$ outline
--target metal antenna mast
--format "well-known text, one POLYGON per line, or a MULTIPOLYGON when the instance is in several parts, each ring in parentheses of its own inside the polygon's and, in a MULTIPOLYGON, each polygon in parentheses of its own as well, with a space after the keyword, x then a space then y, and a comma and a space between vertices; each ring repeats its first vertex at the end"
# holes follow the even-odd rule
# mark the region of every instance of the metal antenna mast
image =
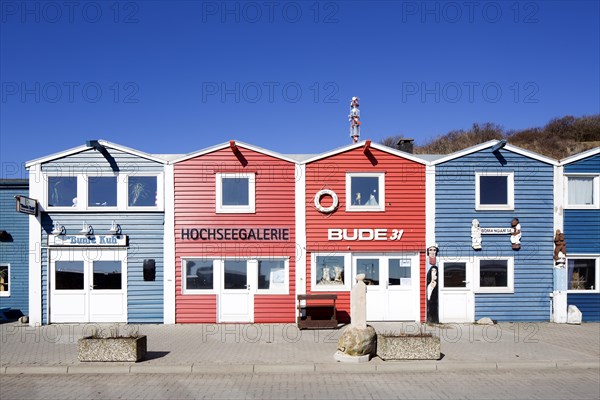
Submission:
POLYGON ((348 117, 350 122, 350 135, 353 141, 353 143, 357 143, 359 139, 360 135, 360 118, 359 101, 359 97, 352 97, 350 104, 350 113, 348 117))

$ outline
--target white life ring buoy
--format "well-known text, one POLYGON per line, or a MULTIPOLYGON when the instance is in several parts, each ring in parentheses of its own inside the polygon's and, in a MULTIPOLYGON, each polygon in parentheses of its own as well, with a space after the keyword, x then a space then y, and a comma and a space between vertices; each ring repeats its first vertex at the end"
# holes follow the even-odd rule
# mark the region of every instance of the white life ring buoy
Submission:
POLYGON ((337 194, 333 191, 329 189, 322 189, 315 194, 314 201, 315 208, 319 211, 323 213, 330 213, 336 209, 339 203, 337 194), (323 207, 320 202, 322 197, 326 195, 332 196, 332 204, 328 207, 323 207))

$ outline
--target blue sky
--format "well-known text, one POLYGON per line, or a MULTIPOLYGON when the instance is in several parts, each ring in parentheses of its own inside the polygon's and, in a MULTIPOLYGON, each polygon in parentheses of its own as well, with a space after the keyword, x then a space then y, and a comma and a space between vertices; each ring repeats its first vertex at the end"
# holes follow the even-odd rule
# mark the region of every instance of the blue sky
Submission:
POLYGON ((351 96, 361 98, 361 139, 379 140, 397 134, 414 137, 419 144, 454 129, 468 129, 475 122, 495 122, 510 130, 543 125, 550 119, 567 115, 579 116, 600 113, 600 10, 598 1, 493 1, 461 2, 381 1, 171 1, 122 1, 28 2, 0 1, 0 154, 3 178, 25 177, 24 162, 83 144, 86 139, 103 139, 151 153, 186 153, 235 139, 283 153, 319 153, 350 143, 347 118, 351 96))

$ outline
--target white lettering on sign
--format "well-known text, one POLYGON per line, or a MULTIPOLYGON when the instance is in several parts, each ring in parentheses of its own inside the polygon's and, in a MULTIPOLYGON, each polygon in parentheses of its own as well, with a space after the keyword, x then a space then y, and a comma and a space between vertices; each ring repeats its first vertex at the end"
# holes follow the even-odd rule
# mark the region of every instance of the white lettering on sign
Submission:
POLYGON ((328 240, 333 241, 370 241, 375 240, 379 241, 392 240, 400 240, 403 234, 404 230, 392 229, 390 234, 388 236, 388 229, 382 228, 371 229, 367 228, 356 229, 329 228, 328 231, 328 240))
POLYGON ((483 228, 482 226, 481 230, 481 234, 511 234, 513 229, 511 228, 483 228))

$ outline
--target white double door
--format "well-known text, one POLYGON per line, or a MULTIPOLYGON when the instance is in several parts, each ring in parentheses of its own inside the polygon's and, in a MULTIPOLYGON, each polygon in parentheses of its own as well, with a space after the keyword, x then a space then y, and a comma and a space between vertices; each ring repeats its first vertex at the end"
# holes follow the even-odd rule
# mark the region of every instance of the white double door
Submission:
POLYGON ((469 323, 474 321, 473 262, 467 259, 460 259, 455 261, 444 261, 440 262, 438 299, 439 319, 441 323, 469 323))
POLYGON ((358 274, 365 274, 365 282, 367 286, 366 302, 367 306, 367 321, 416 321, 420 320, 419 293, 419 253, 401 253, 389 254, 352 254, 353 278, 358 274))
POLYGON ((51 249, 49 253, 50 267, 49 286, 50 290, 49 309, 49 322, 53 323, 120 322, 127 322, 127 249, 119 249, 93 248, 91 249, 51 249))

